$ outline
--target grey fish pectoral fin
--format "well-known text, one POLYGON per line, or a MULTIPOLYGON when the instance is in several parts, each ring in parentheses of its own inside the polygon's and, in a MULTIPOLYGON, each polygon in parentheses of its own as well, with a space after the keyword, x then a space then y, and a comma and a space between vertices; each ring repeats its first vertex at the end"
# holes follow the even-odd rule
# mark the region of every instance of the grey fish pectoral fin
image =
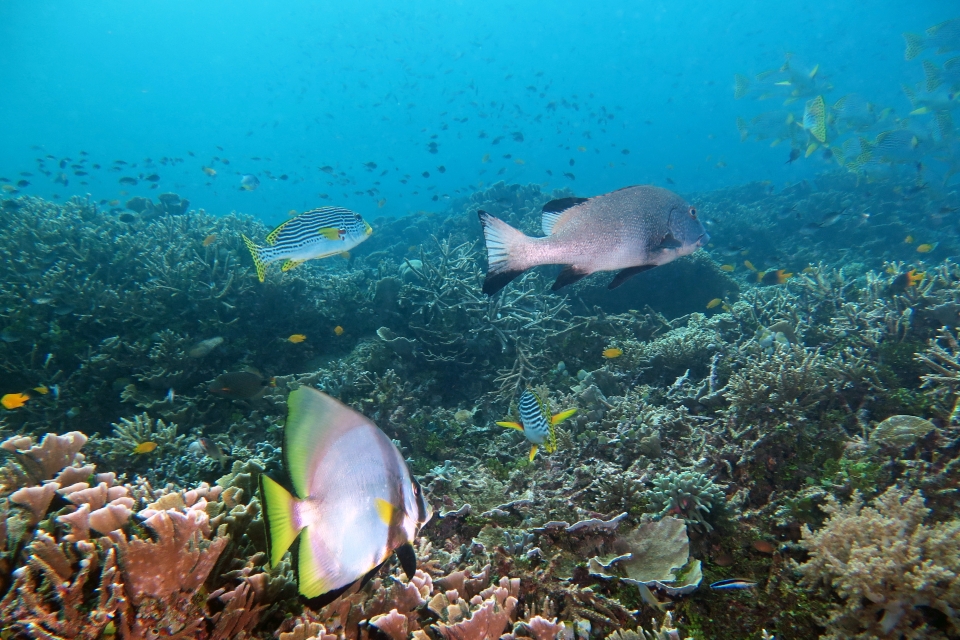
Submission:
POLYGON ((572 265, 568 265, 562 270, 553 284, 550 290, 555 291, 565 286, 575 283, 590 274, 590 273, 572 265))
POLYGON ((409 580, 413 578, 417 568, 417 560, 415 551, 411 543, 408 542, 398 547, 395 551, 396 555, 405 574, 409 580))
POLYGON ((675 249, 680 248, 682 244, 672 233, 668 232, 661 241, 655 248, 660 250, 669 249, 675 249))
POLYGON ((616 288, 623 284, 626 280, 639 273, 655 268, 658 265, 642 265, 624 269, 619 272, 608 285, 607 289, 611 290, 616 288))

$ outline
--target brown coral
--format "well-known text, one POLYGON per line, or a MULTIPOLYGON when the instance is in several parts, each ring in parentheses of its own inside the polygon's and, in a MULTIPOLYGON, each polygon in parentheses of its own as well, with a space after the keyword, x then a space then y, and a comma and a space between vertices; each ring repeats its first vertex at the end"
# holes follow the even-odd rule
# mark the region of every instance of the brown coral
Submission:
POLYGON ((960 632, 960 618, 956 613, 960 606, 960 520, 931 524, 923 523, 929 512, 919 491, 908 494, 894 486, 866 507, 858 492, 846 506, 830 496, 824 509, 830 516, 822 528, 814 532, 804 526, 802 543, 811 553, 811 559, 800 567, 805 582, 811 586, 822 581, 832 586, 843 601, 842 605, 835 607, 826 623, 830 638, 865 639, 877 637, 918 638, 947 638, 925 618, 924 608, 939 611, 955 633, 960 632))

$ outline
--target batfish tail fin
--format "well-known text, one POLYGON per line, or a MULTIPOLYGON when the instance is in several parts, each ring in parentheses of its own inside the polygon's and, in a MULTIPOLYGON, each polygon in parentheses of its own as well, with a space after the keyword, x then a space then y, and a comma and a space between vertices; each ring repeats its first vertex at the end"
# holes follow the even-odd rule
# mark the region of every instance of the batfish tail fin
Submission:
POLYGON ((264 282, 265 278, 266 263, 262 257, 262 248, 257 246, 253 241, 241 233, 242 238, 248 249, 253 259, 257 274, 260 282, 264 282))
POLYGON ((519 259, 525 246, 529 240, 523 233, 501 220, 482 210, 478 210, 478 215, 483 229, 488 261, 488 269, 482 290, 486 295, 493 295, 522 273, 529 267, 522 264, 519 259))
POLYGON ((296 523, 295 514, 297 500, 284 488, 274 480, 265 474, 260 474, 259 479, 260 491, 264 517, 268 552, 271 567, 275 567, 300 533, 300 529, 296 523))

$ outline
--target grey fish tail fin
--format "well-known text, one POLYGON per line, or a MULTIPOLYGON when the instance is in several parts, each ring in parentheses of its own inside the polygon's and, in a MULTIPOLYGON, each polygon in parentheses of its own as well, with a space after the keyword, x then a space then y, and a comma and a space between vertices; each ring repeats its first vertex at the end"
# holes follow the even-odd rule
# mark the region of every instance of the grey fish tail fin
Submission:
POLYGON ((501 220, 482 210, 478 210, 478 215, 483 229, 488 261, 488 270, 482 289, 485 294, 493 295, 522 273, 528 268, 517 262, 517 250, 523 246, 527 238, 523 233, 501 220))
POLYGON ((917 57, 926 48, 925 37, 922 35, 908 32, 904 32, 903 36, 906 42, 905 59, 909 61, 917 57))
POLYGON ((254 242, 245 235, 241 234, 242 238, 250 253, 253 259, 257 274, 260 282, 264 282, 265 276, 266 263, 261 256, 262 248, 257 246, 254 242))

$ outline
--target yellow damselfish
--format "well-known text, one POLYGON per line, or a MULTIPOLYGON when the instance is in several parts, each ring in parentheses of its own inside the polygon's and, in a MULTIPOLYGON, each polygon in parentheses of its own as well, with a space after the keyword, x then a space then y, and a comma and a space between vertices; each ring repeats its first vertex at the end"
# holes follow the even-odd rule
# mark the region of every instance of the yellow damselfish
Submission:
POLYGON ((732 272, 735 270, 735 266, 731 264, 724 264, 719 267, 721 271, 728 272, 732 272))
POLYGON ((306 340, 306 336, 303 334, 293 334, 286 339, 288 342, 296 344, 301 343, 306 340))
POLYGON ((157 448, 158 444, 155 442, 149 441, 139 443, 133 448, 132 453, 137 454, 145 454, 153 452, 157 448))
POLYGON ((620 357, 623 353, 622 349, 614 347, 603 350, 602 355, 604 358, 611 359, 615 358, 620 357))
POLYGON ((10 393, 0 397, 0 404, 2 404, 5 409, 12 410, 24 406, 31 397, 26 394, 22 393, 10 393))
POLYGON ((723 301, 719 298, 714 298, 707 303, 706 307, 707 309, 711 309, 716 307, 722 304, 723 301))
POLYGON ((343 327, 338 325, 333 329, 335 335, 339 336, 343 335, 344 331, 343 327))
POLYGON ((936 248, 936 244, 925 243, 917 246, 916 251, 920 253, 928 253, 932 251, 936 248))

